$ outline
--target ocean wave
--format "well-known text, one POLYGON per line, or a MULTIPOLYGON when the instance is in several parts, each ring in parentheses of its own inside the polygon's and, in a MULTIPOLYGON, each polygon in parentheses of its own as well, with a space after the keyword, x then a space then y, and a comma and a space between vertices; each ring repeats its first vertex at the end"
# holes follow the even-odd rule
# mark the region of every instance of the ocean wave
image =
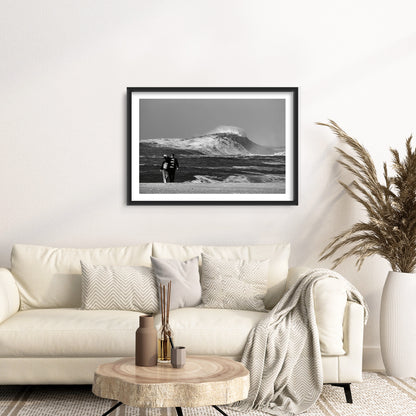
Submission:
POLYGON ((282 156, 286 156, 285 151, 281 151, 271 154, 266 154, 268 155, 256 153, 251 153, 248 155, 246 156, 251 157, 265 157, 282 156))
POLYGON ((238 169, 241 171, 257 171, 259 172, 272 171, 272 172, 276 170, 276 168, 283 167, 285 166, 285 164, 273 163, 264 163, 261 165, 234 165, 230 167, 233 169, 238 169), (265 165, 267 166, 262 166, 265 165))
POLYGON ((161 147, 179 151, 180 150, 194 151, 206 155, 249 155, 250 153, 244 146, 231 138, 225 137, 219 137, 215 135, 208 135, 204 136, 187 139, 181 138, 164 138, 148 139, 141 141, 144 143, 152 144, 157 147, 161 147))
POLYGON ((281 147, 269 147, 258 145, 249 139, 238 134, 234 134, 235 132, 232 131, 224 133, 215 133, 189 138, 155 138, 141 139, 140 143, 144 145, 166 150, 180 152, 180 151, 193 152, 209 156, 246 156, 250 157, 254 156, 271 155, 277 150, 279 150, 276 155, 281 155, 280 152, 281 147))
POLYGON ((241 183, 262 183, 281 182, 285 180, 284 177, 285 176, 273 174, 249 175, 243 175, 239 174, 237 175, 231 175, 225 178, 226 179, 221 179, 216 176, 206 175, 195 175, 193 180, 189 181, 186 181, 186 183, 241 183))

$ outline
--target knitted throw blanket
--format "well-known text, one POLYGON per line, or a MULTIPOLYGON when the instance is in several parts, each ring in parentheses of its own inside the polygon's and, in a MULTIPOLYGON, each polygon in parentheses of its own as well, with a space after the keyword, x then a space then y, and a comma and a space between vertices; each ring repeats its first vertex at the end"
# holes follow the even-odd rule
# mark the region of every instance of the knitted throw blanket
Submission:
POLYGON ((250 389, 247 399, 235 403, 230 406, 235 410, 247 412, 251 410, 258 410, 275 415, 289 415, 298 414, 310 408, 317 400, 322 390, 323 384, 323 374, 318 329, 315 318, 313 295, 313 288, 316 282, 325 278, 334 278, 342 280, 345 284, 348 300, 357 302, 365 308, 365 323, 368 312, 366 304, 360 293, 346 280, 339 274, 333 271, 325 269, 315 269, 304 274, 287 292, 276 306, 250 332, 241 361, 250 371, 250 389))

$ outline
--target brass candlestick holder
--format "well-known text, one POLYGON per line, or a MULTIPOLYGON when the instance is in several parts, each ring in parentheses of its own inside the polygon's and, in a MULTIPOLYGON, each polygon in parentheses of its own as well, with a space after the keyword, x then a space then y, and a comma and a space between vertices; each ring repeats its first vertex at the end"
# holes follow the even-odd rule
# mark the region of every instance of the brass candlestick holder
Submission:
POLYGON ((158 362, 162 363, 166 363, 171 361, 171 350, 173 347, 173 332, 169 324, 170 301, 171 293, 171 281, 166 285, 159 284, 160 293, 160 297, 161 313, 162 321, 161 326, 158 332, 158 362))

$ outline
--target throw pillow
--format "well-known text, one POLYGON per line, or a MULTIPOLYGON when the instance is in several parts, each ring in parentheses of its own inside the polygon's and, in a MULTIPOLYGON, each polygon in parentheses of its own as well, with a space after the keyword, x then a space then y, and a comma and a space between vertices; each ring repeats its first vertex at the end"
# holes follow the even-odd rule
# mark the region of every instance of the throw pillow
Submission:
POLYGON ((290 244, 257 245, 241 246, 205 246, 197 245, 189 246, 165 243, 160 243, 154 242, 152 248, 153 256, 157 258, 175 258, 183 261, 196 256, 200 256, 203 253, 212 257, 233 260, 240 260, 253 261, 270 260, 267 285, 268 289, 264 301, 265 305, 267 309, 272 309, 284 294, 289 261, 290 249, 290 244))
POLYGON ((202 254, 202 298, 203 306, 209 308, 217 308, 243 310, 261 311, 265 310, 264 300, 267 290, 267 284, 269 268, 269 260, 258 261, 230 260, 216 258, 202 254))
POLYGON ((171 281, 172 283, 170 305, 170 310, 186 307, 191 307, 199 305, 201 302, 201 288, 198 264, 198 257, 195 257, 186 261, 182 261, 174 259, 164 259, 152 257, 151 258, 153 269, 159 283, 166 286, 171 281))
POLYGON ((81 261, 82 277, 81 285, 82 299, 82 309, 107 310, 122 310, 139 311, 145 313, 157 313, 159 309, 158 300, 158 293, 155 278, 151 269, 144 266, 115 266, 93 265, 88 264, 81 261))

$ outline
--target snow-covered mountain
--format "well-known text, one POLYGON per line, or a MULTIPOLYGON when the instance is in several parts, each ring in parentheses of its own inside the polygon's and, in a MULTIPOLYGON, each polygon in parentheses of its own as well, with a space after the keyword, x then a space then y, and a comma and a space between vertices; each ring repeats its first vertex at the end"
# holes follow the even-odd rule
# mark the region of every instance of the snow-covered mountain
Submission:
MULTIPOLYGON (((246 132, 241 128, 233 126, 219 126, 206 134, 191 138, 162 138, 146 139, 142 140, 143 144, 150 144, 156 147, 172 149, 172 151, 178 151, 182 150, 191 151, 206 155, 227 155, 231 156, 246 155, 270 155, 279 153, 279 149, 259 145, 250 140, 247 136, 246 132)), ((281 152, 282 156, 285 153, 281 152)))

